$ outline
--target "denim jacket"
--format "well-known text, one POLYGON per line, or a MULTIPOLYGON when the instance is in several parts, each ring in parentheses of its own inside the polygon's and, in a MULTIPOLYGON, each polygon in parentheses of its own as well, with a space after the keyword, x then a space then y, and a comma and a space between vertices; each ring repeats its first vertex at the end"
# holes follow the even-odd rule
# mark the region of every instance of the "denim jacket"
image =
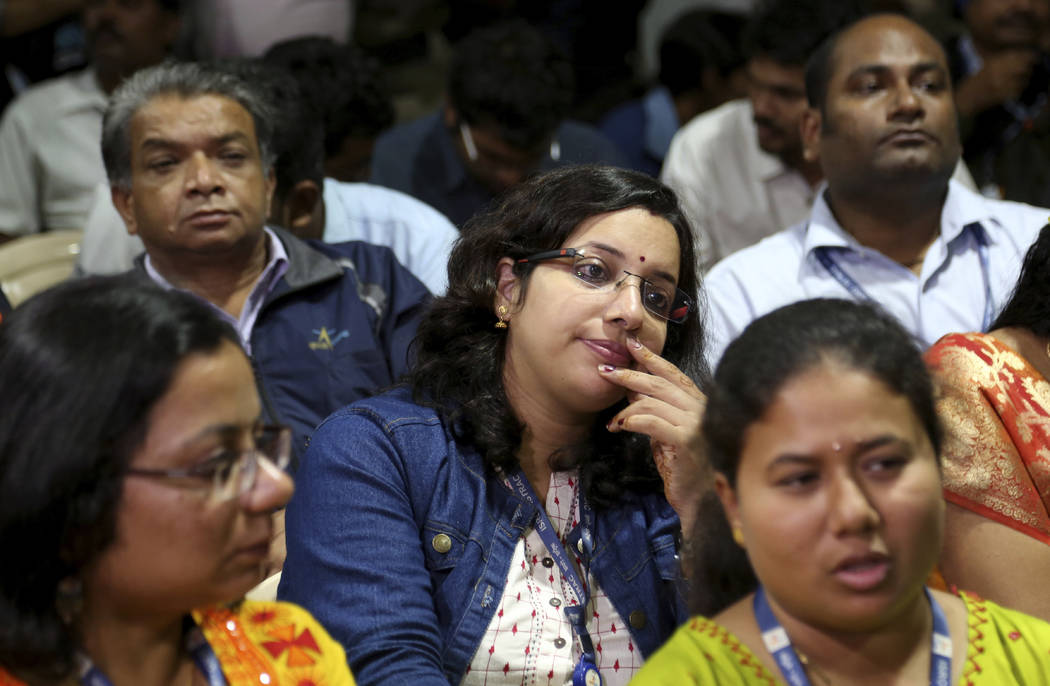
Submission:
MULTIPOLYGON (((306 607, 344 647, 359 685, 410 683, 416 686, 459 684, 499 603, 515 547, 538 513, 497 478, 474 450, 459 445, 434 411, 411 402, 409 390, 401 388, 337 411, 317 428, 297 476, 296 491, 286 512, 287 556, 278 596, 306 607)), ((661 495, 627 495, 619 506, 596 512, 594 554, 588 567, 628 625, 636 645, 645 656, 652 654, 687 616, 678 588, 675 540, 679 519, 661 495)), ((569 545, 578 545, 579 528, 570 535, 569 545)))

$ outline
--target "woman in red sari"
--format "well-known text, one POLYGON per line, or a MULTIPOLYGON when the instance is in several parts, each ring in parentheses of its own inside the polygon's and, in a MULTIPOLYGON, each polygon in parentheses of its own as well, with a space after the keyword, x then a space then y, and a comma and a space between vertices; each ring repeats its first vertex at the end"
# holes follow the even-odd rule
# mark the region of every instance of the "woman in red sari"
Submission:
POLYGON ((1050 620, 1050 598, 1041 585, 1050 574, 1050 382, 1050 236, 1050 226, 1046 226, 1026 256, 1017 288, 988 334, 972 333, 946 335, 925 354, 938 389, 938 411, 947 431, 943 458, 945 495, 948 505, 941 571, 947 583, 972 590, 992 600, 1050 620))

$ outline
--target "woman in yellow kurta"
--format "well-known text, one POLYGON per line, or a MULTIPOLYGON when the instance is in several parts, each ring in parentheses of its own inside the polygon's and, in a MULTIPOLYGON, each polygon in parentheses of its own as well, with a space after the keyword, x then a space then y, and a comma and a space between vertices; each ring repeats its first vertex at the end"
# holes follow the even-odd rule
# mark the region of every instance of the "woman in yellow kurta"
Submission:
MULTIPOLYGON (((961 686, 994 686, 1048 683, 1040 671, 1046 668, 1045 654, 1050 647, 1050 627, 1043 621, 999 606, 971 594, 962 593, 968 616, 967 648, 961 676, 955 682, 961 686)), ((633 683, 677 685, 698 684, 708 685, 731 684, 772 686, 784 683, 779 673, 772 670, 735 636, 714 620, 697 616, 685 624, 646 665, 633 683)), ((818 676, 813 683, 821 683, 818 676)))
POLYGON ((1050 624, 968 594, 955 595, 926 588, 925 581, 936 563, 943 531, 944 509, 937 455, 942 441, 929 378, 911 339, 892 318, 871 306, 836 300, 812 300, 785 307, 757 320, 728 348, 717 369, 703 427, 723 516, 706 511, 692 571, 697 608, 713 619, 696 616, 645 664, 633 684, 682 684, 1050 684, 1050 624), (719 594, 725 580, 749 579, 755 584, 719 594), (717 548, 730 541, 737 557, 717 548))
POLYGON ((290 429, 264 423, 253 374, 235 331, 192 296, 110 278, 67 283, 28 300, 0 326, 0 550, 5 551, 0 574, 0 684, 81 684, 85 686, 197 685, 218 686, 352 686, 343 650, 305 610, 289 603, 259 603, 240 600, 265 574, 274 527, 273 513, 287 502, 293 487, 284 470, 290 458, 290 429))

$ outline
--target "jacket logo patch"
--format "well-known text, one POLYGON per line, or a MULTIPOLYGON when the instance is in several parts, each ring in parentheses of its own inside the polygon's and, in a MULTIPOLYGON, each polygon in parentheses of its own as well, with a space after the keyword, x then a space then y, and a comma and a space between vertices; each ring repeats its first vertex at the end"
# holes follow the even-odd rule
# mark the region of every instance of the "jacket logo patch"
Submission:
POLYGON ((317 339, 309 343, 309 348, 313 350, 333 350, 336 344, 343 339, 348 337, 349 333, 345 330, 334 333, 330 333, 326 326, 318 330, 313 330, 313 334, 317 336, 317 339))

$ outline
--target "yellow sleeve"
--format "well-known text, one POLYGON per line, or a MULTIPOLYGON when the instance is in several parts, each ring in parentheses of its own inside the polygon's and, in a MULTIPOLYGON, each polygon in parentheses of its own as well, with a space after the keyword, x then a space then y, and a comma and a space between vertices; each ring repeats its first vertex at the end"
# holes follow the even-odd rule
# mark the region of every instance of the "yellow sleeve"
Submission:
POLYGON ((355 682, 348 667, 344 650, 305 609, 291 603, 247 600, 234 609, 212 608, 196 612, 194 616, 220 661, 230 686, 258 686, 260 673, 269 673, 277 684, 310 684, 314 686, 353 686, 355 682))

